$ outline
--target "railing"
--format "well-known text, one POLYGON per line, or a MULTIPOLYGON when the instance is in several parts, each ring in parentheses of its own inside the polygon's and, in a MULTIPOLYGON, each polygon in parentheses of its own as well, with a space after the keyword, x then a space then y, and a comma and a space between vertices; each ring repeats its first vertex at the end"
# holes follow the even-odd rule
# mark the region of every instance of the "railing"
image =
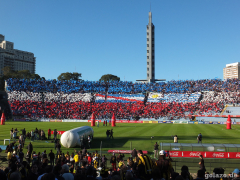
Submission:
POLYGON ((160 143, 160 147, 166 151, 178 150, 179 151, 212 151, 219 152, 217 151, 224 152, 238 152, 240 148, 240 144, 212 144, 198 143, 200 144, 194 143, 160 143))
MULTIPOLYGON (((206 159, 205 158, 204 163, 206 170, 206 172, 212 173, 215 167, 216 168, 222 168, 225 170, 225 174, 228 174, 232 172, 232 171, 240 166, 240 164, 239 160, 227 159, 206 159)), ((184 165, 188 166, 190 174, 191 173, 197 173, 197 172, 200 168, 199 164, 198 164, 200 161, 200 159, 196 158, 187 158, 182 160, 179 158, 175 159, 175 157, 172 162, 171 162, 175 172, 181 172, 181 167, 184 165)))

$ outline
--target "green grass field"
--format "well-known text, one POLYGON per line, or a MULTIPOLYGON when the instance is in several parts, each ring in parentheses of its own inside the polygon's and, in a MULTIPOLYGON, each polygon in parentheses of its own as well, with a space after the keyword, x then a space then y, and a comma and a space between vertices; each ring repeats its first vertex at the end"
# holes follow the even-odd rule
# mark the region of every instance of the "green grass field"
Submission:
MULTIPOLYGON (((113 129, 114 135, 113 133, 114 139, 106 140, 106 130, 113 128, 109 126, 103 126, 100 122, 100 127, 93 127, 94 131, 94 138, 92 142, 92 150, 100 150, 100 145, 102 141, 102 150, 105 154, 108 149, 123 150, 129 150, 133 148, 150 151, 149 155, 152 156, 153 146, 155 142, 162 143, 173 143, 172 135, 178 135, 179 139, 179 143, 197 143, 196 137, 201 132, 203 136, 203 143, 220 144, 224 143, 227 144, 238 144, 240 141, 240 126, 234 125, 232 130, 226 130, 226 125, 200 124, 150 124, 146 123, 142 124, 122 123, 118 123, 113 129), (154 135, 154 139, 150 138, 154 135)), ((12 128, 20 130, 25 128, 27 132, 36 128, 45 130, 46 134, 49 128, 61 131, 66 131, 77 127, 86 126, 90 126, 90 123, 80 123, 72 122, 70 123, 64 122, 7 122, 5 126, 0 126, 0 145, 3 145, 3 139, 10 139, 10 129, 12 128)), ((33 142, 34 151, 39 152, 43 152, 43 150, 47 150, 47 154, 52 148, 54 151, 54 144, 49 141, 42 141, 38 140, 33 142)), ((238 162, 234 160, 215 160, 209 160, 214 164, 215 161, 219 166, 219 161, 225 164, 238 162)), ((180 161, 196 164, 199 160, 195 158, 190 159, 186 159, 180 161)), ((68 150, 71 154, 74 150, 79 148, 69 148, 62 147, 62 150, 65 154, 68 150)), ((24 149, 25 154, 27 150, 26 145, 31 141, 27 138, 24 149)), ((181 167, 181 162, 178 162, 177 168, 181 167)), ((164 150, 170 150, 169 147, 163 147, 164 150)), ((184 147, 185 148, 180 150, 192 150, 184 147)), ((231 149, 228 151, 236 151, 236 149, 231 149)), ((194 150, 204 150, 195 148, 194 150)))

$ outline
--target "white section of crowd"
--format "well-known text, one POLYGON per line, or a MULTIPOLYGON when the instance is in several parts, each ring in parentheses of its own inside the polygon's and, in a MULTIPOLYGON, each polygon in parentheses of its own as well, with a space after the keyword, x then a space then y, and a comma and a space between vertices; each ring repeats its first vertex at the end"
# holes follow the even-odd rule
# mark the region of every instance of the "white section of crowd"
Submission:
MULTIPOLYGON (((185 103, 190 102, 196 102, 198 101, 201 94, 202 93, 193 93, 187 94, 189 93, 183 94, 172 93, 168 94, 160 93, 155 93, 151 92, 148 96, 148 102, 161 102, 159 101, 168 102, 181 102, 185 103)), ((64 103, 67 102, 79 102, 77 101, 90 102, 92 98, 92 97, 91 93, 68 93, 70 94, 63 93, 59 93, 45 92, 44 94, 43 92, 44 101, 49 102, 53 102, 51 101, 64 103)), ((226 104, 236 103, 236 102, 240 101, 240 92, 218 92, 210 91, 208 92, 204 92, 203 95, 201 102, 222 102, 226 104)), ((13 92, 8 92, 8 98, 9 102, 16 101, 14 100, 25 101, 42 101, 42 97, 41 93, 30 92, 18 91, 11 91, 13 92)), ((128 99, 133 99, 143 101, 144 97, 133 96, 131 97, 122 97, 128 99)), ((105 100, 105 97, 101 96, 96 96, 96 100, 105 100)), ((114 96, 114 94, 112 98, 110 94, 110 97, 108 97, 108 100, 115 100, 114 96)))
MULTIPOLYGON (((90 102, 90 101, 92 97, 91 93, 83 93, 85 94, 79 93, 73 93, 69 94, 61 93, 55 93, 47 92, 45 93, 44 94, 44 101, 49 102, 53 102, 51 101, 58 102, 63 102, 61 103, 70 102, 77 102, 79 101, 90 102)), ((42 97, 41 93, 28 92, 18 91, 14 91, 12 92, 8 92, 8 98, 9 102, 11 102, 15 100, 24 101, 28 101, 26 100, 33 101, 42 101, 42 97)))
POLYGON ((209 92, 204 92, 203 95, 203 100, 202 98, 201 102, 222 102, 226 104, 230 104, 235 103, 240 101, 240 92, 219 92, 211 91, 209 92))

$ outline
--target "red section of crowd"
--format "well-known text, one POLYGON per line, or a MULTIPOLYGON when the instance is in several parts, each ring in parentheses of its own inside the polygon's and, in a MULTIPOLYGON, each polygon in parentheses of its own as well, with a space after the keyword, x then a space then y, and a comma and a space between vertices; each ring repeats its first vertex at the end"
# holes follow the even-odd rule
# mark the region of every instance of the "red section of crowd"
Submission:
POLYGON ((97 119, 107 118, 111 118, 113 113, 114 113, 117 119, 124 119, 147 118, 158 118, 162 117, 175 118, 175 119, 185 117, 189 115, 199 114, 203 114, 220 113, 224 107, 224 104, 220 103, 181 103, 147 103, 145 106, 143 102, 129 103, 112 103, 108 102, 104 103, 99 103, 81 102, 83 101, 73 103, 67 102, 68 103, 52 102, 45 102, 45 103, 37 101, 12 101, 11 104, 13 115, 26 115, 29 117, 44 117, 48 118, 69 119, 89 119, 92 113, 94 112, 97 119))

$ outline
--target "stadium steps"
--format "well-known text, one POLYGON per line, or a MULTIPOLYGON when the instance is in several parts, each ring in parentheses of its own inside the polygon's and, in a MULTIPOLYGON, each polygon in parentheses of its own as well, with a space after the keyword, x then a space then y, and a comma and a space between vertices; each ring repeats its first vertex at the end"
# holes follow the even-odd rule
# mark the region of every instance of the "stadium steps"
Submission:
POLYGON ((220 115, 224 115, 223 114, 226 110, 228 106, 229 105, 225 105, 225 106, 223 110, 220 115))
POLYGON ((224 115, 240 115, 240 107, 233 107, 228 105, 225 111, 223 114, 224 115), (229 111, 228 114, 226 111, 229 111))

